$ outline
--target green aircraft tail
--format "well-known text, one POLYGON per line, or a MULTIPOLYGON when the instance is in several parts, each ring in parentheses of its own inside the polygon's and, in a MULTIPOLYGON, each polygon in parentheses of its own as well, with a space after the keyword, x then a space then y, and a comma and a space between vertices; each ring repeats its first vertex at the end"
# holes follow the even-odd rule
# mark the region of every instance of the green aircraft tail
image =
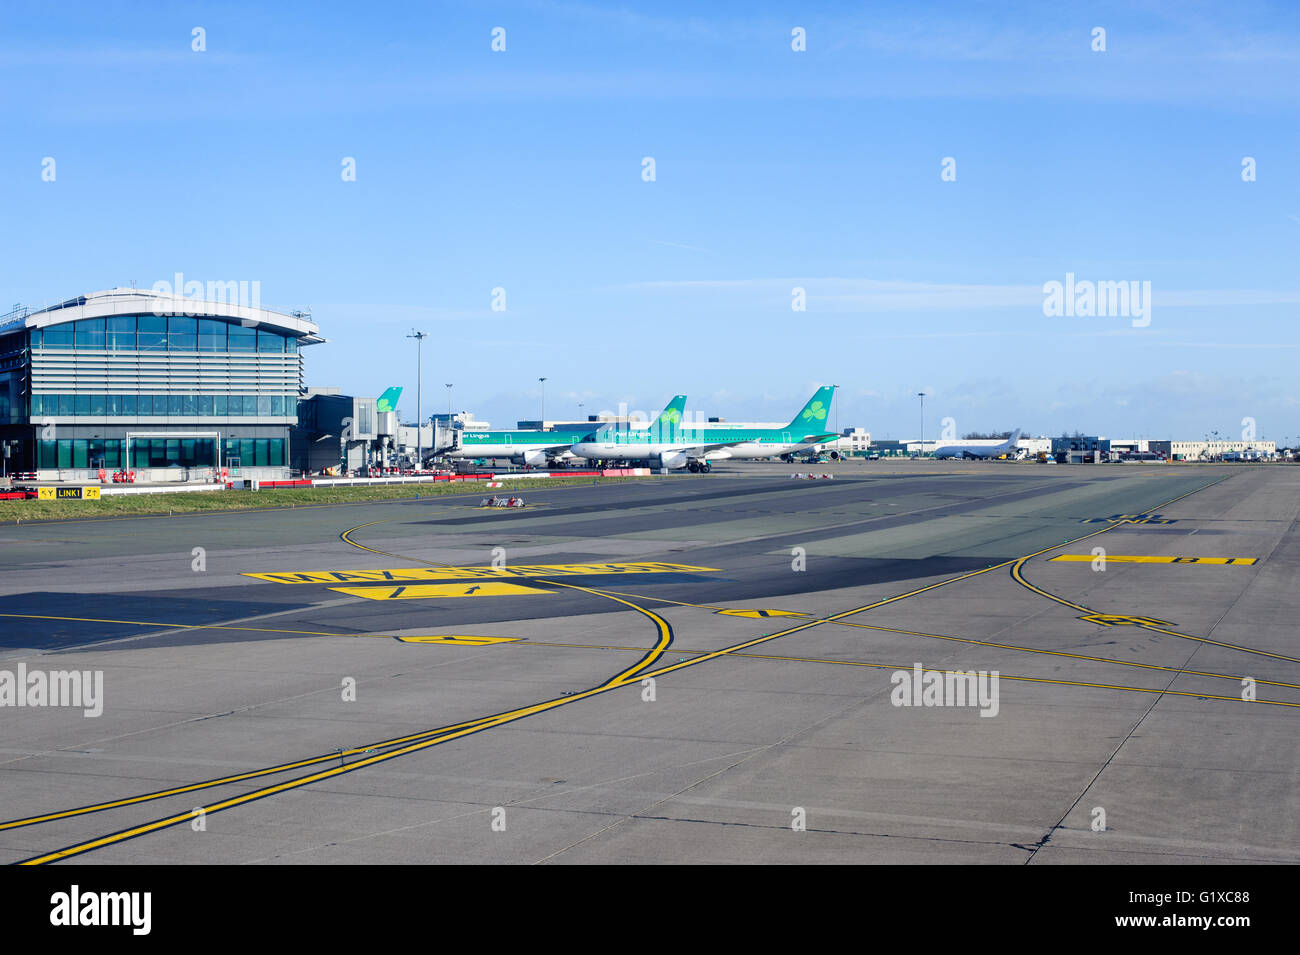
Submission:
POLYGON ((826 386, 819 388, 789 424, 790 431, 802 431, 808 433, 827 433, 830 409, 836 386, 826 386))
POLYGON ((393 386, 384 391, 377 400, 376 407, 377 412, 381 413, 395 411, 403 388, 399 386, 393 386))
POLYGON ((650 428, 662 431, 677 430, 682 428, 684 410, 686 399, 686 395, 675 395, 651 425, 650 428))

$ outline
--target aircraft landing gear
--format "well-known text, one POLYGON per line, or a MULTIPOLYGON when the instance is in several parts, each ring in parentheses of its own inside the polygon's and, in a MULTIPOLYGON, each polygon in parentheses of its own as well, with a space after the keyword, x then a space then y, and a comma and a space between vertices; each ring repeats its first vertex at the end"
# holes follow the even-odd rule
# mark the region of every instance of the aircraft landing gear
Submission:
POLYGON ((700 471, 703 473, 709 473, 711 470, 711 463, 707 461, 703 461, 700 466, 700 471))
POLYGON ((688 471, 692 473, 698 473, 700 470, 700 464, 696 461, 692 460, 688 462, 687 467, 688 471))

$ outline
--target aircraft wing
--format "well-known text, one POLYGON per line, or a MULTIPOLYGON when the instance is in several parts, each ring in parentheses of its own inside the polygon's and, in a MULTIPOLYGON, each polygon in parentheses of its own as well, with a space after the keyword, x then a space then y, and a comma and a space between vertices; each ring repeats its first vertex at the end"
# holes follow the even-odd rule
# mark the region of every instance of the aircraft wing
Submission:
POLYGON ((748 443, 752 440, 747 438, 735 441, 705 444, 683 445, 672 450, 688 453, 707 453, 748 443))
MULTIPOLYGON (((754 442, 754 438, 745 438, 732 441, 705 444, 685 445, 673 449, 673 450, 691 453, 707 453, 754 442)), ((818 443, 841 436, 831 433, 816 435, 808 435, 800 439, 800 443, 818 443)))

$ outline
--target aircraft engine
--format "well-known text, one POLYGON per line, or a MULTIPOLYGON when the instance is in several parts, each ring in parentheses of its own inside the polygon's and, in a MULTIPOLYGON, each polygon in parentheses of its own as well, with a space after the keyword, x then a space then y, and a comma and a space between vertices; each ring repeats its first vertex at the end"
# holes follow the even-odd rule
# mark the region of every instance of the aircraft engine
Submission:
POLYGON ((688 459, 688 455, 682 451, 671 451, 661 453, 658 457, 658 466, 671 469, 677 469, 686 466, 688 459))
POLYGON ((545 452, 540 450, 530 450, 518 455, 513 459, 514 463, 522 464, 530 466, 544 466, 547 462, 547 456, 545 452))

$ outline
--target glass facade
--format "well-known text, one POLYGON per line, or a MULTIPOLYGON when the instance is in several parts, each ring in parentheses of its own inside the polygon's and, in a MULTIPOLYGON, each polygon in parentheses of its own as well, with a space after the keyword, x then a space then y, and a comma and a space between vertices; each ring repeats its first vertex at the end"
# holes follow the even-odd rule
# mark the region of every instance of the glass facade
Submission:
POLYGON ((297 395, 70 395, 36 394, 30 398, 30 416, 34 419, 49 416, 129 417, 146 416, 197 417, 254 417, 295 416, 297 395))
POLYGON ((134 315, 99 319, 86 319, 30 330, 30 347, 36 349, 135 351, 215 352, 295 354, 299 344, 294 336, 218 319, 200 319, 178 316, 134 315))
MULTIPOLYGON (((123 461, 125 440, 121 439, 63 439, 38 441, 37 468, 104 468, 108 470, 177 467, 215 467, 216 439, 186 437, 182 435, 175 438, 135 438, 130 441, 130 463, 123 461)), ((222 439, 222 463, 226 466, 262 467, 287 465, 286 442, 283 438, 222 439)))
MULTIPOLYGON (((19 371, 5 371, 0 373, 0 424, 18 423, 23 417, 23 400, 24 375, 19 371)), ((292 405, 287 402, 285 407, 296 407, 296 398, 292 405)))
MULTIPOLYGON (((266 324, 245 324, 224 312, 210 316, 151 314, 149 304, 122 292, 118 304, 137 313, 61 321, 41 329, 11 322, 0 343, 0 421, 13 448, 8 470, 134 470, 163 468, 206 469, 218 463, 247 468, 287 468, 291 422, 295 421, 302 374, 296 325, 279 326, 273 313, 236 312, 265 319, 266 324)), ((53 308, 35 320, 63 317, 53 308)), ((64 304, 92 305, 87 298, 64 304)), ((104 310, 88 309, 79 314, 104 314, 104 310)), ((300 334, 315 342, 314 331, 300 334)), ((201 471, 189 479, 205 479, 201 471)))

